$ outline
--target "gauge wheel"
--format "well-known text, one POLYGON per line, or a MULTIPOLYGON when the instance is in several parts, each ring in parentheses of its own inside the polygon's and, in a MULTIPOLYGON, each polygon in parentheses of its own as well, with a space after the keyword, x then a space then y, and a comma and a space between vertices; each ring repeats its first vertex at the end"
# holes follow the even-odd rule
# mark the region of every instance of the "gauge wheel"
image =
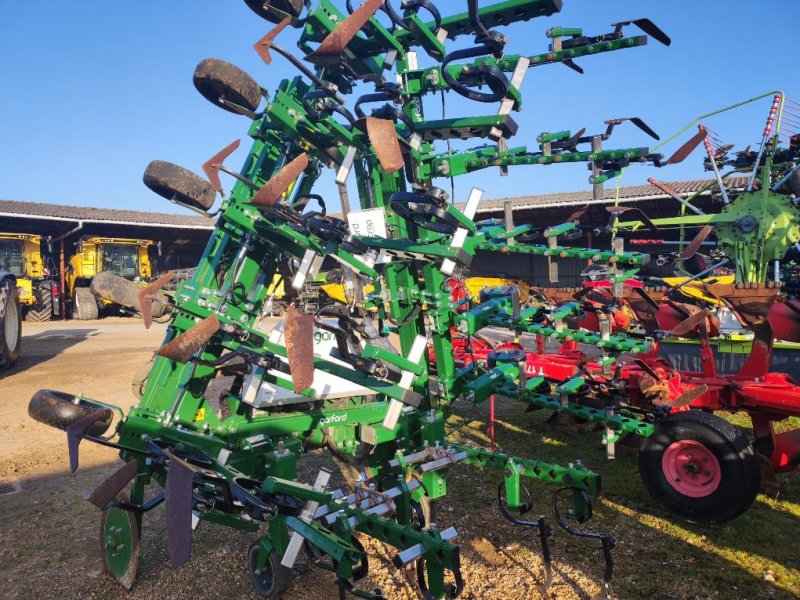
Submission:
POLYGON ((278 15, 266 9, 265 5, 271 6, 294 17, 298 17, 302 11, 304 4, 304 0, 274 0, 270 1, 258 0, 245 0, 245 4, 255 13, 259 16, 273 23, 280 23, 283 19, 278 15))
POLYGON ((13 279, 5 279, 0 284, 0 369, 13 367, 20 355, 21 337, 21 308, 19 300, 19 291, 13 279))
POLYGON ((251 111, 255 111, 260 103, 262 96, 261 88, 255 80, 245 72, 234 65, 220 59, 208 58, 200 62, 194 71, 193 82, 199 93, 213 104, 235 114, 240 114, 233 108, 219 101, 223 99, 251 111))
POLYGON ((693 410, 673 414, 657 423, 654 434, 645 439, 638 455, 640 477, 651 496, 673 514, 688 521, 708 524, 728 521, 742 514, 753 503, 760 486, 760 466, 751 444, 745 435, 730 423, 711 413, 693 410))
POLYGON ((209 210, 214 203, 216 195, 215 191, 207 181, 187 169, 166 161, 154 160, 148 164, 143 175, 143 182, 149 189, 166 199, 203 211, 209 210))
POLYGON ((282 565, 280 557, 272 550, 264 557, 265 551, 260 551, 261 546, 258 540, 250 545, 248 552, 248 567, 252 583, 260 596, 273 599, 278 598, 286 591, 292 582, 293 576, 292 570, 282 565))
POLYGON ((99 436, 104 434, 110 426, 113 418, 112 411, 104 406, 75 396, 71 394, 48 389, 43 389, 36 392, 29 402, 28 411, 29 416, 42 423, 62 430, 66 430, 75 423, 99 410, 105 411, 104 417, 92 424, 88 429, 86 433, 91 436, 99 436))

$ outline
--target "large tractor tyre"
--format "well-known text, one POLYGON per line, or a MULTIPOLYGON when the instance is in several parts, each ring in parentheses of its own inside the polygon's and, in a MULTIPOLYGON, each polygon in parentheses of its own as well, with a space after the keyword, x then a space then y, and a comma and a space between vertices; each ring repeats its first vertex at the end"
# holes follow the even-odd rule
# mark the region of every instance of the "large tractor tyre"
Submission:
POLYGON ((293 17, 299 17, 304 5, 304 0, 273 0, 265 2, 262 0, 245 0, 245 4, 255 13, 259 16, 273 23, 279 23, 284 19, 280 16, 264 8, 265 4, 273 7, 293 17))
POLYGON ((36 392, 29 402, 28 413, 30 417, 44 424, 63 430, 87 416, 99 410, 105 411, 104 416, 88 428, 87 435, 99 436, 105 433, 111 425, 113 414, 111 410, 103 406, 67 393, 47 389, 43 389, 36 392))
POLYGON ((158 160, 153 160, 146 168, 143 175, 143 182, 152 191, 166 199, 203 211, 209 210, 215 202, 216 193, 208 182, 194 173, 170 162, 158 160))
POLYGON ((193 82, 199 93, 213 104, 235 114, 239 114, 236 110, 219 102, 223 99, 242 107, 250 111, 255 111, 259 105, 262 97, 262 91, 257 82, 245 72, 234 65, 218 59, 210 58, 200 62, 194 71, 193 82))
POLYGON ((88 287, 79 287, 75 289, 73 300, 73 318, 80 320, 93 320, 98 318, 99 314, 99 308, 97 300, 88 287))
POLYGON ((640 475, 650 495, 675 515, 692 522, 707 524, 729 521, 743 513, 753 503, 760 486, 760 468, 758 459, 747 437, 733 425, 713 414, 695 410, 673 414, 657 424, 653 435, 645 439, 638 455, 640 475))
POLYGON ((260 566, 258 559, 260 543, 256 541, 251 544, 248 551, 248 567, 252 583, 259 595, 266 598, 277 599, 286 591, 293 581, 293 570, 281 565, 281 559, 274 550, 270 552, 265 565, 260 566))
POLYGON ((19 292, 13 280, 7 279, 0 282, 0 369, 11 368, 17 362, 20 353, 21 339, 21 308, 19 300, 19 292))
POLYGON ((53 300, 51 288, 48 286, 42 286, 34 290, 35 304, 28 309, 25 314, 25 320, 29 322, 42 322, 51 321, 53 314, 53 300))

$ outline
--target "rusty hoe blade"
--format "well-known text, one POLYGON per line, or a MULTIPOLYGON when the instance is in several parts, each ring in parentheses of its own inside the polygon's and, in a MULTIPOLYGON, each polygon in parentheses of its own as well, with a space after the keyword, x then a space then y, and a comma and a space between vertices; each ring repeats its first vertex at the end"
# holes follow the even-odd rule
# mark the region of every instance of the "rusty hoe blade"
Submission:
POLYGON ((678 259, 681 261, 685 261, 694 256, 711 233, 713 229, 711 225, 705 225, 698 233, 684 250, 678 259))
POLYGON ((256 52, 267 65, 271 64, 272 60, 270 49, 276 37, 292 22, 292 18, 288 16, 280 22, 280 23, 264 36, 255 43, 253 47, 256 52))
POLYGON ((590 206, 588 204, 575 211, 567 218, 567 222, 580 222, 580 220, 589 210, 590 206))
POLYGON ((183 363, 187 362, 220 328, 220 324, 216 315, 211 315, 172 340, 160 349, 157 354, 164 357, 183 363))
POLYGON ((241 140, 237 139, 221 150, 202 165, 202 169, 206 175, 213 189, 222 195, 222 186, 219 177, 219 168, 223 163, 225 159, 229 156, 239 147, 241 140))
POLYGON ((157 292, 173 279, 174 275, 170 270, 158 278, 146 287, 141 289, 137 294, 137 298, 140 312, 143 318, 145 328, 149 329, 152 324, 152 304, 157 292))
POLYGON ((354 125, 358 129, 366 133, 370 143, 375 150, 375 154, 384 170, 389 174, 399 171, 404 166, 402 154, 394 123, 390 120, 371 117, 365 117, 356 121, 354 125))
POLYGON ((197 469, 187 462, 183 461, 167 451, 170 462, 166 482, 165 491, 167 542, 170 562, 173 567, 179 567, 187 563, 191 555, 192 533, 193 481, 197 469))
POLYGON ((697 327, 706 321, 711 313, 706 309, 702 309, 692 314, 686 319, 673 328, 670 333, 676 336, 684 335, 697 327))
POLYGON ((251 204, 258 206, 270 207, 274 205, 281 196, 300 175, 307 168, 309 163, 307 153, 302 153, 281 168, 256 194, 251 200, 251 204))
POLYGON ((702 126, 698 126, 698 133, 691 138, 672 155, 666 162, 666 164, 678 164, 687 158, 703 141, 707 134, 707 130, 702 126))
POLYGON ((86 498, 89 501, 97 507, 103 510, 134 478, 138 472, 138 461, 134 459, 129 462, 99 483, 86 498))
POLYGON ((702 396, 709 390, 706 384, 701 384, 683 393, 670 403, 671 406, 678 408, 687 406, 702 396))
POLYGON ((109 411, 108 409, 99 409, 84 417, 71 425, 66 429, 71 473, 73 474, 77 471, 79 464, 79 446, 87 431, 91 426, 102 419, 107 418, 109 411))
POLYGON ((294 305, 290 305, 287 310, 285 324, 285 335, 288 361, 293 384, 296 392, 302 392, 309 388, 313 381, 314 368, 313 337, 314 317, 298 310, 294 305))
POLYGON ((385 0, 367 0, 329 34, 312 53, 308 54, 305 59, 320 66, 325 66, 339 63, 346 47, 359 31, 377 11, 384 4, 385 0))

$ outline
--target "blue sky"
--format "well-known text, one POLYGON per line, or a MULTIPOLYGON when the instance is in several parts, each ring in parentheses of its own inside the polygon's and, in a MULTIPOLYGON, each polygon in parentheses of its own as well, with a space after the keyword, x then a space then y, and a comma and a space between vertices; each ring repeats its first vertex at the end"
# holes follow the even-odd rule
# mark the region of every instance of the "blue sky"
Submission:
MULTIPOLYGON (((213 107, 195 91, 191 79, 195 65, 205 57, 218 57, 239 65, 272 92, 280 79, 292 74, 280 57, 267 68, 253 52, 252 43, 272 27, 237 0, 149 0, 123 3, 94 0, 51 2, 0 0, 0 78, 4 87, 0 102, 0 198, 180 213, 179 209, 146 190, 140 178, 146 164, 155 158, 173 161, 198 172, 206 159, 235 138, 246 138, 247 120, 213 107)), ((665 139, 698 115, 776 88, 800 102, 800 73, 796 59, 800 3, 796 0, 701 2, 645 2, 629 0, 565 0, 561 14, 507 27, 511 42, 507 51, 537 54, 547 50, 546 29, 557 25, 582 27, 588 36, 611 31, 610 22, 648 16, 673 38, 669 49, 652 40, 647 46, 582 59, 583 77, 558 64, 530 69, 523 88, 525 111, 515 116, 521 128, 509 144, 534 146, 539 132, 586 127, 590 134, 604 129, 603 120, 613 117, 640 116, 665 139)), ((502 179, 495 169, 456 179, 457 198, 462 200, 471 184, 484 188, 486 198, 589 189, 586 166, 518 167, 502 179)), ((739 148, 759 141, 770 102, 766 100, 708 122, 709 127, 739 148)), ((639 166, 626 170, 623 184, 640 183, 651 175, 668 181, 703 177, 700 150, 682 165, 662 170, 639 166)), ((619 127, 606 147, 647 146, 651 140, 631 125, 619 127)), ((497 107, 470 102, 448 94, 448 116, 493 113, 497 107)), ((443 0, 437 3, 444 14, 464 9, 466 3, 443 0)), ((321 183, 321 192, 333 200, 331 176, 321 183)), ((439 117, 438 98, 428 105, 428 117, 439 117)), ((278 39, 285 47, 293 47, 292 29, 278 39)), ((244 148, 227 162, 238 168, 243 158, 244 148)), ((449 43, 453 50, 466 42, 449 43)))

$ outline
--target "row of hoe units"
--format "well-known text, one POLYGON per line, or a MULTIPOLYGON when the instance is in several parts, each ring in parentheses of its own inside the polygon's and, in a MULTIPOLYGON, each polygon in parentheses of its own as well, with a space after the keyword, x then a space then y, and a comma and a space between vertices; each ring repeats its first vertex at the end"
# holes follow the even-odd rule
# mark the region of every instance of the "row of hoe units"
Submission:
POLYGON ((299 553, 331 572, 341 597, 381 598, 381 591, 360 589, 370 558, 359 539, 366 535, 394 547, 397 568, 416 567, 416 584, 423 598, 457 597, 464 588, 455 528, 439 529, 431 520, 432 502, 448 493, 448 473, 475 466, 497 471, 499 509, 509 521, 537 531, 549 571, 549 518, 524 516, 533 507, 524 480, 553 484, 552 519, 561 531, 590 540, 605 560, 601 594, 611 596, 613 532, 596 532, 589 524, 601 477, 580 462, 564 466, 461 443, 444 427, 455 403, 519 402, 599 425, 609 457, 623 436, 644 437, 639 459, 643 481, 655 499, 679 517, 706 523, 731 520, 750 506, 760 485, 759 454, 775 472, 788 471, 800 460, 797 438, 773 432, 772 423, 798 411, 798 389, 788 376, 767 372, 772 348, 772 306, 797 330, 793 302, 765 269, 800 239, 796 210, 786 187, 797 184, 797 154, 779 149, 775 116, 785 99, 777 95, 761 151, 734 168, 753 171, 747 189, 716 214, 688 215, 685 222, 657 223, 630 207, 611 207, 608 226, 594 229, 594 240, 606 250, 561 244, 581 237, 581 214, 547 230, 472 220, 484 192, 474 188, 460 206, 433 182, 486 168, 588 161, 596 198, 602 198, 602 184, 632 163, 674 165, 707 139, 704 129, 668 159, 645 148, 603 149, 614 127, 628 121, 657 138, 641 119, 610 119, 601 134, 542 133, 537 150, 507 144, 518 131, 511 114, 522 109, 522 81, 531 68, 558 63, 580 70, 574 59, 645 44, 649 36, 667 45, 670 39, 647 18, 618 23, 607 33, 586 36, 580 28, 549 29, 550 49, 538 55, 508 54, 503 27, 559 12, 561 0, 510 0, 481 6, 468 0, 465 12, 443 17, 431 0, 369 0, 341 11, 328 0, 247 1, 248 7, 276 26, 253 46, 267 65, 280 55, 299 71, 269 93, 249 75, 220 59, 203 59, 194 72, 194 86, 212 104, 247 120, 252 144, 241 170, 223 164, 240 143, 232 143, 203 164, 204 178, 166 161, 152 161, 143 176, 146 186, 169 200, 210 214, 220 195, 216 227, 196 271, 166 299, 157 294, 172 278, 171 273, 138 290, 111 281, 103 293, 112 300, 130 292, 148 327, 156 304, 170 304, 170 327, 142 388, 143 398, 127 414, 105 402, 46 389, 35 394, 28 410, 35 419, 66 429, 72 470, 78 467, 78 446, 85 440, 117 448, 125 464, 87 495, 102 512, 103 560, 109 572, 128 588, 135 578, 143 516, 164 502, 169 559, 177 567, 190 560, 192 531, 203 520, 261 534, 247 555, 252 582, 261 596, 277 598, 287 589, 299 553), (526 301, 515 286, 488 287, 475 298, 462 278, 479 250, 547 256, 550 280, 557 283, 560 258, 586 259, 603 274, 604 285, 570 290, 554 287, 536 291, 545 301, 526 301), (634 284, 650 255, 626 250, 622 235, 668 226, 700 229, 673 257, 676 263, 689 261, 714 232, 718 252, 741 267, 725 283, 703 268, 677 291, 634 284), (707 356, 722 306, 754 333, 753 353, 739 374, 717 374, 712 356, 701 373, 678 371, 658 357, 658 340, 671 335, 696 336, 707 356), (326 469, 307 484, 298 480, 298 462, 304 451, 321 446, 359 470, 352 488, 331 490, 326 469), (332 259, 346 279, 345 301, 321 306, 307 302, 306 290, 332 259), (488 114, 435 118, 423 101, 457 93, 488 114), (331 216, 314 186, 326 168, 334 170, 344 219, 331 216), (712 411, 722 408, 747 410, 753 417, 757 446, 712 411), (288 304, 284 323, 272 328, 276 275, 281 277, 288 304), (209 384, 223 374, 233 381, 216 406, 206 397, 209 384), (760 216, 769 209, 780 212, 781 240, 760 216), (448 141, 477 138, 484 144, 466 151, 443 147, 448 141), (352 206, 345 185, 352 172, 359 194, 352 206), (293 35, 304 59, 278 42, 293 35), (447 50, 452 40, 475 39, 468 49, 447 50), (507 332, 513 342, 493 343, 487 332, 507 332), (525 333, 539 340, 534 350, 516 343, 525 333), (357 84, 375 89, 349 101, 357 84), (690 284, 702 292, 693 300, 681 292, 690 284), (232 178, 232 190, 225 193, 221 173, 232 178), (548 351, 546 341, 560 341, 560 350, 548 351), (633 25, 649 35, 626 33, 633 25), (164 490, 147 494, 151 482, 164 490))

